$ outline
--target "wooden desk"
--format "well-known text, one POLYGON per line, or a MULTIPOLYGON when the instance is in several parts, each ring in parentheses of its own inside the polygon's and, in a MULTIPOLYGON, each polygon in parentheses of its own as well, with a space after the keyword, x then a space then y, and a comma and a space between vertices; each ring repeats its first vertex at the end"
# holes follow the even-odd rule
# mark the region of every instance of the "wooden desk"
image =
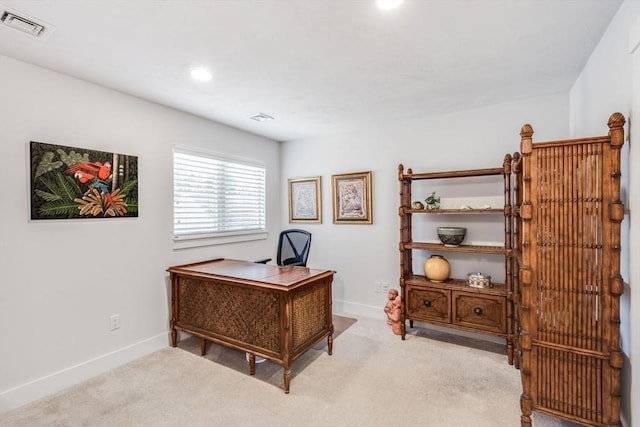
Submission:
POLYGON ((334 271, 314 270, 304 267, 281 267, 238 260, 216 259, 198 263, 169 267, 172 286, 171 344, 174 348, 177 344, 177 331, 181 330, 201 338, 201 352, 206 355, 206 342, 211 341, 249 353, 249 373, 255 374, 255 355, 272 360, 284 367, 284 390, 288 394, 290 386, 290 368, 293 361, 327 336, 328 354, 332 354, 333 333, 332 312, 332 280, 334 271))

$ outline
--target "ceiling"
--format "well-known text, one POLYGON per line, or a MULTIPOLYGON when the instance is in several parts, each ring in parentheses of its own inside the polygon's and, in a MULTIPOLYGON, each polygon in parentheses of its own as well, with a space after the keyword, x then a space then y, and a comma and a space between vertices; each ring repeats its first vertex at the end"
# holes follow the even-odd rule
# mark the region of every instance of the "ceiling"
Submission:
POLYGON ((385 12, 376 8, 374 0, 83 0, 0 0, 0 5, 55 26, 55 31, 44 41, 0 24, 0 54, 83 79, 94 83, 280 141, 305 139, 378 123, 423 117, 569 90, 623 0, 406 0, 400 8, 385 12), (194 66, 208 67, 215 76, 208 82, 194 81, 189 74, 194 66), (261 112, 276 119, 259 123, 249 117, 261 112))

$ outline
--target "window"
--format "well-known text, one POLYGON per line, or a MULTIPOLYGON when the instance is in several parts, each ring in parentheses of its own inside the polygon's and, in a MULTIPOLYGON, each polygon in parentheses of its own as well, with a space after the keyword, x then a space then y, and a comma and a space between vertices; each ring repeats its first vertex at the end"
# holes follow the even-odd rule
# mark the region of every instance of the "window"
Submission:
POLYGON ((265 167, 245 161, 231 160, 208 154, 191 151, 182 148, 174 147, 174 239, 200 239, 241 234, 262 233, 266 232, 266 200, 265 167))

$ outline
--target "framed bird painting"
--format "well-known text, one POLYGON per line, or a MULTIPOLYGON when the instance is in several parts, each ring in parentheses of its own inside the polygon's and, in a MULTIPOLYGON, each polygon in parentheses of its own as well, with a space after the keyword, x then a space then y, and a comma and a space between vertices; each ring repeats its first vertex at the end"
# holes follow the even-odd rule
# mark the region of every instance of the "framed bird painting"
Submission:
POLYGON ((31 183, 31 220, 83 218, 118 218, 138 216, 138 158, 134 156, 37 142, 32 141, 30 145, 31 183))

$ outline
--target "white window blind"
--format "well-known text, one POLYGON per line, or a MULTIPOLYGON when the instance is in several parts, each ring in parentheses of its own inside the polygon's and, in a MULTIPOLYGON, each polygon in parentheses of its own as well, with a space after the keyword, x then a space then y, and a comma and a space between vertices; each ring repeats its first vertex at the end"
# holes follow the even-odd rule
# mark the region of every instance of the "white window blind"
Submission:
POLYGON ((174 155, 174 239, 195 238, 238 233, 262 232, 266 230, 266 200, 265 168, 248 163, 216 157, 208 154, 196 153, 175 147, 174 155))

